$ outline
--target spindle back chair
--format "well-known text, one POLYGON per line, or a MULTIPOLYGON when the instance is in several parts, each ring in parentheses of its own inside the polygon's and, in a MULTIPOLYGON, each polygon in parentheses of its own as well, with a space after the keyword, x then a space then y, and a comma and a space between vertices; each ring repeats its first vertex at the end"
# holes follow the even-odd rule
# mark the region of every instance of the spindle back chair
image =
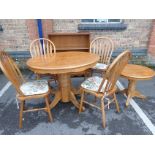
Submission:
POLYGON ((128 63, 128 62, 131 57, 131 52, 127 50, 128 51, 123 52, 118 56, 114 60, 107 69, 107 70, 105 74, 102 78, 96 76, 88 78, 88 79, 81 84, 81 91, 82 95, 81 96, 81 100, 80 105, 79 112, 82 112, 83 103, 85 103, 97 108, 98 109, 102 111, 102 122, 104 129, 106 125, 105 112, 105 107, 107 106, 114 101, 115 103, 117 112, 119 112, 120 111, 118 101, 117 101, 115 93, 117 88, 116 87, 116 83, 123 69, 128 63), (101 107, 99 107, 96 105, 95 104, 84 101, 84 95, 85 93, 89 93, 95 96, 96 97, 101 99, 101 107), (106 105, 104 105, 104 99, 108 100, 108 104, 106 105), (107 98, 112 97, 112 100, 111 100, 107 98))
POLYGON ((41 38, 33 40, 31 44, 30 45, 30 51, 31 57, 42 56, 42 55, 45 56, 51 56, 56 53, 56 48, 53 42, 48 39, 44 38, 41 38))
POLYGON ((114 44, 112 40, 113 39, 111 39, 107 37, 98 37, 94 39, 90 44, 90 52, 93 53, 97 54, 101 57, 100 58, 99 62, 105 64, 109 65, 110 64, 110 60, 112 55, 112 53, 114 49, 114 44))
MULTIPOLYGON (((49 117, 49 121, 52 121, 52 116, 49 105, 49 95, 51 90, 50 89, 48 86, 48 83, 46 84, 45 79, 44 81, 38 80, 33 81, 36 83, 30 82, 26 82, 26 81, 22 75, 18 67, 12 58, 5 52, 4 51, 0 51, 0 67, 3 72, 7 78, 11 81, 17 92, 16 98, 20 101, 20 107, 19 124, 19 128, 22 128, 22 122, 23 112, 30 112, 34 111, 45 110, 48 114, 49 117), (45 102, 46 104, 45 108, 39 108, 27 109, 25 106, 25 100, 31 99, 35 99, 36 98, 45 98, 45 102), (46 85, 44 88, 48 88, 42 93, 40 93, 36 94, 36 92, 32 93, 34 89, 38 91, 41 83, 46 85), (20 88, 22 87, 23 89, 25 85, 27 88, 30 87, 29 89, 32 89, 32 91, 31 93, 24 91, 20 88), (25 95, 25 93, 28 94, 28 93, 31 95, 25 95), (36 85, 38 81, 38 86, 36 86, 36 85), (30 85, 31 83, 31 87, 30 85)), ((43 88, 43 85, 42 87, 43 88)))
POLYGON ((111 39, 107 37, 98 37, 94 39, 90 44, 90 52, 93 53, 94 53, 100 56, 100 60, 99 61, 96 65, 97 66, 94 66, 92 71, 94 70, 100 73, 104 72, 107 68, 111 61, 112 54, 114 50, 114 44, 112 40, 113 39, 111 39))
MULTIPOLYGON (((31 42, 30 47, 30 53, 32 58, 39 56, 45 56, 43 57, 53 56, 56 52, 56 48, 54 44, 51 40, 44 38, 38 38, 40 39, 36 39, 31 42)), ((52 75, 53 79, 52 79, 48 81, 52 81, 54 78, 55 84, 57 79, 56 75, 52 75)), ((37 79, 40 79, 40 77, 43 76, 37 73, 35 73, 37 77, 37 79)), ((47 75, 43 75, 45 76, 49 76, 49 74, 45 74, 47 75)))

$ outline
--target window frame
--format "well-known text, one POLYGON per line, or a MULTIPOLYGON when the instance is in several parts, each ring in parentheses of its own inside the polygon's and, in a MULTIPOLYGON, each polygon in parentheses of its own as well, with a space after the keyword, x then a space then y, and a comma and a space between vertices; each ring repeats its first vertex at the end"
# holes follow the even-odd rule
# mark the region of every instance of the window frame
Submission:
MULTIPOLYGON (((93 20, 93 22, 84 22, 84 21, 82 21, 82 20, 86 20, 86 19, 81 19, 81 24, 119 24, 123 22, 123 20, 122 19, 119 19, 120 21, 119 22, 109 22, 109 20, 111 20, 111 19, 105 19, 106 20, 106 22, 97 22, 95 20, 100 20, 100 19, 90 19, 90 20, 93 20)), ((89 19, 88 20, 89 20, 89 19)))
POLYGON ((81 31, 89 31, 94 30, 98 31, 103 30, 110 30, 114 31, 112 30, 118 31, 125 30, 127 28, 127 24, 124 23, 124 20, 120 19, 119 20, 121 21, 117 22, 112 22, 108 21, 108 20, 107 18, 107 22, 95 22, 96 19, 82 19, 81 18, 81 22, 78 24, 78 30, 81 31), (86 21, 82 21, 83 20, 94 20, 90 22, 86 21))

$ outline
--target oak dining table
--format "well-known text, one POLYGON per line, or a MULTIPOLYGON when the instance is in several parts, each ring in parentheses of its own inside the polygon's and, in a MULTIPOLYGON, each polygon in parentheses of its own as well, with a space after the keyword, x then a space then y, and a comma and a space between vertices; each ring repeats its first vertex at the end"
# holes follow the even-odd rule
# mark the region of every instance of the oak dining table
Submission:
POLYGON ((55 106, 59 103, 60 99, 62 102, 69 102, 73 103, 75 107, 79 108, 79 103, 76 98, 74 89, 71 84, 71 75, 72 73, 76 73, 84 71, 96 65, 96 64, 99 60, 99 56, 98 55, 87 52, 71 51, 68 52, 66 51, 62 52, 58 52, 54 54, 50 55, 47 54, 47 55, 38 56, 33 58, 28 59, 27 64, 28 67, 34 72, 40 74, 53 74, 57 75, 58 79, 58 88, 55 93, 55 96, 50 105, 51 110, 55 106))
POLYGON ((137 81, 144 80, 148 80, 152 79, 155 75, 155 71, 147 67, 139 65, 131 64, 127 64, 123 70, 121 74, 122 77, 128 79, 128 88, 125 89, 120 92, 122 92, 126 94, 127 96, 126 106, 130 105, 129 104, 129 100, 133 97, 137 97, 139 98, 144 99, 147 97, 143 95, 137 90, 136 89, 136 85, 137 81))

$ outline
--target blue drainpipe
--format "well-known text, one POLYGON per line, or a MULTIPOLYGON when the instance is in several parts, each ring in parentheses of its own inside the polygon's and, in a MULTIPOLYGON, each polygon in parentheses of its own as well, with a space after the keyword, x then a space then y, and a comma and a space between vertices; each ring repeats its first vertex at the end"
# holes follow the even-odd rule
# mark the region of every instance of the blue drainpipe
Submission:
MULTIPOLYGON (((41 19, 37 19, 37 23, 38 29, 39 38, 43 38, 42 24, 42 20, 41 19)), ((40 40, 42 47, 42 51, 43 49, 43 40, 40 40)))
POLYGON ((42 20, 41 19, 37 19, 37 24, 38 28, 39 38, 43 38, 42 23, 42 20))

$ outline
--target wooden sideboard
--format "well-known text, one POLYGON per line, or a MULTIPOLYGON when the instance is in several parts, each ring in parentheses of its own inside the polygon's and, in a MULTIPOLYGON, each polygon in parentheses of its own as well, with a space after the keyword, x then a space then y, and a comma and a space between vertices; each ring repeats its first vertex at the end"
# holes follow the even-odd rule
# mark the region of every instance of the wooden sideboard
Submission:
POLYGON ((56 47, 56 51, 58 52, 73 51, 83 51, 87 52, 89 51, 90 41, 90 33, 52 33, 48 35, 48 38, 54 43, 56 47))

